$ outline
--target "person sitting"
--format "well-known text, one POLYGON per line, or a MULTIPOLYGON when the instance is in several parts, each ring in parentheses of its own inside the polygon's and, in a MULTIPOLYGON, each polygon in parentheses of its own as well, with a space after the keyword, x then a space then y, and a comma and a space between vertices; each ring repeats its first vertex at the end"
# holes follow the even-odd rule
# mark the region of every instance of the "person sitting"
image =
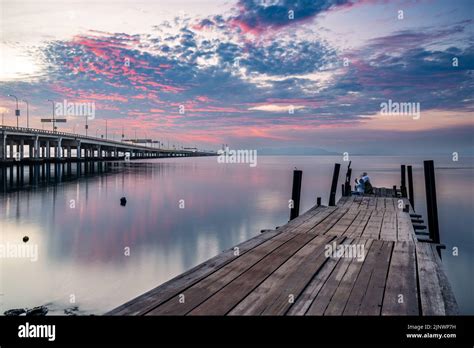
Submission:
POLYGON ((371 184, 370 179, 367 173, 368 172, 365 172, 361 174, 359 179, 356 178, 355 181, 356 183, 355 190, 354 194, 358 195, 365 194, 373 194, 373 188, 371 184))

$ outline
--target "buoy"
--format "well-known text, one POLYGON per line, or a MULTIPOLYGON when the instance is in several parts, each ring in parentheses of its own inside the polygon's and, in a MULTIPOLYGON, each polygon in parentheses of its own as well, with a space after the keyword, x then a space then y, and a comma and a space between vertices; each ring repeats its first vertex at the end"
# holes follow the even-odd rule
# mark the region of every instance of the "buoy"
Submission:
POLYGON ((124 197, 123 196, 120 200, 120 204, 123 206, 125 206, 127 202, 126 198, 124 197))
POLYGON ((25 243, 29 241, 29 237, 28 236, 24 236, 23 238, 23 242, 25 243))

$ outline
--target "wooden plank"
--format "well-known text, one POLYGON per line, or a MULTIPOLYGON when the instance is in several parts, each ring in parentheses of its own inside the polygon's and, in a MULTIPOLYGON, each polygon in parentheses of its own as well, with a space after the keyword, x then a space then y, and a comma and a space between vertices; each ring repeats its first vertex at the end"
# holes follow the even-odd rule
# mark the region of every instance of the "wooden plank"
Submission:
POLYGON ((458 305, 448 279, 444 271, 444 268, 436 249, 437 244, 430 244, 433 256, 433 260, 434 259, 437 265, 437 273, 441 291, 443 297, 445 308, 446 315, 458 315, 460 314, 458 305))
POLYGON ((376 197, 376 209, 379 210, 385 210, 385 198, 383 197, 376 197))
POLYGON ((411 241, 415 239, 414 237, 415 235, 414 230, 409 213, 402 212, 398 212, 397 215, 397 240, 400 241, 411 241))
POLYGON ((362 196, 362 201, 360 203, 359 209, 366 209, 368 208, 369 200, 370 202, 370 197, 366 196, 362 196))
POLYGON ((322 245, 326 244, 335 237, 331 236, 315 236, 308 234, 300 234, 277 250, 266 256, 262 261, 257 263, 244 273, 228 284, 213 296, 192 310, 189 314, 194 315, 225 315, 231 310, 256 287, 293 255, 307 243, 311 240, 322 245))
POLYGON ((385 200, 386 211, 387 210, 395 211, 395 205, 394 203, 395 199, 393 198, 389 198, 387 197, 383 200, 385 200))
POLYGON ((326 232, 326 234, 331 235, 340 236, 344 234, 348 228, 353 222, 361 212, 361 211, 348 210, 341 218, 330 230, 326 232))
POLYGON ((323 234, 330 230, 347 212, 349 210, 342 208, 338 208, 334 211, 335 212, 326 218, 326 219, 316 226, 313 227, 307 231, 307 233, 312 234, 323 234))
POLYGON ((370 249, 365 259, 361 269, 355 282, 343 312, 343 315, 357 315, 366 292, 370 279, 373 270, 377 261, 379 253, 380 253, 383 246, 383 241, 378 240, 374 240, 370 249))
POLYGON ((375 211, 377 210, 373 211, 367 224, 363 232, 362 237, 365 238, 379 239, 380 234, 381 230, 384 212, 382 211, 375 211))
POLYGON ((344 234, 346 236, 350 238, 357 238, 361 236, 369 220, 372 213, 371 211, 365 210, 361 210, 354 222, 349 227, 344 234))
POLYGON ((370 198, 369 196, 368 209, 375 210, 376 208, 376 204, 377 198, 375 196, 371 196, 370 198))
POLYGON ((415 253, 415 246, 413 242, 403 241, 396 242, 393 250, 387 282, 384 297, 382 309, 382 315, 419 315, 420 313, 418 306, 418 298, 417 275, 415 253))
MULTIPOLYGON (((289 315, 304 315, 307 311, 316 296, 338 263, 342 259, 334 258, 329 258, 324 264, 318 271, 313 278, 300 295, 296 300, 287 313, 289 315)), ((346 238, 343 243, 346 244, 353 242, 353 239, 349 238, 346 238)))
POLYGON ((329 221, 336 219, 336 222, 340 217, 333 218, 335 214, 339 214, 339 209, 335 207, 322 207, 317 215, 313 216, 312 218, 308 219, 298 226, 287 232, 290 233, 307 233, 307 232, 323 223, 323 226, 327 225, 329 221))
POLYGON ((390 241, 396 241, 397 239, 397 215, 395 212, 391 211, 385 211, 384 213, 381 230, 380 237, 380 239, 390 241))
MULTIPOLYGON (((317 271, 327 260, 322 250, 316 251, 313 245, 308 245, 303 248, 292 258, 273 274, 235 308, 233 314, 274 314, 282 314, 292 305, 288 301, 288 296, 291 294, 294 300, 309 282, 316 272, 312 269, 317 265, 317 271), (308 252, 308 250, 314 250, 302 262, 297 258, 298 254, 308 252), (271 291, 271 289, 278 289, 278 295, 271 291), (254 305, 256 301, 260 302, 258 306, 254 305), (318 262, 311 260, 317 258, 318 262), (282 292, 282 288, 287 290, 282 292)), ((325 235, 338 235, 344 232, 353 222, 356 216, 349 210, 325 235)), ((341 243, 344 239, 337 239, 337 243, 341 243)))
MULTIPOLYGON (((352 262, 357 261, 357 254, 355 251, 353 254, 354 258, 345 257, 341 258, 334 270, 328 278, 321 289, 316 296, 307 311, 305 315, 323 315, 345 274, 348 268, 352 262)), ((358 245, 362 245, 356 242, 350 245, 356 248, 358 245)))
POLYGON ((422 315, 446 315, 446 311, 443 298, 442 291, 437 273, 437 265, 433 258, 432 252, 429 243, 416 242, 415 245, 417 261, 421 310, 422 315))
POLYGON ((382 307, 383 299, 388 271, 394 242, 384 241, 382 247, 376 257, 376 261, 365 293, 361 305, 357 314, 360 315, 380 315, 382 307))
MULTIPOLYGON (((325 254, 325 245, 310 242, 301 249, 266 279, 234 308, 229 314, 234 315, 283 315, 288 310, 317 272, 329 259, 325 254)), ((338 238, 335 243, 339 244, 345 238, 338 238)))
MULTIPOLYGON (((364 261, 354 259, 349 266, 346 271, 328 305, 323 315, 342 315, 345 308, 350 295, 361 270, 364 261)), ((356 242, 364 245, 365 256, 367 255, 371 247, 373 240, 371 239, 366 240, 364 239, 356 239, 356 242)))

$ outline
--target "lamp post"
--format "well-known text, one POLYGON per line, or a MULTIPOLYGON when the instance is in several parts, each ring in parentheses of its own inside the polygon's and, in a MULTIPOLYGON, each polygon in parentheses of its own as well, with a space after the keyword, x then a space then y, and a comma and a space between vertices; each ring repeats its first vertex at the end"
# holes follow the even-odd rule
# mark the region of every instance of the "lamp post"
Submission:
POLYGON ((27 112, 27 128, 29 128, 29 104, 27 100, 22 100, 25 104, 26 102, 27 112))
POLYGON ((16 107, 15 114, 17 118, 17 128, 19 128, 19 120, 20 112, 18 104, 18 99, 15 95, 9 94, 7 95, 10 97, 11 97, 15 98, 16 102, 16 107))
POLYGON ((49 99, 48 99, 52 104, 52 119, 53 127, 53 131, 54 133, 56 129, 55 122, 55 102, 53 100, 49 99))

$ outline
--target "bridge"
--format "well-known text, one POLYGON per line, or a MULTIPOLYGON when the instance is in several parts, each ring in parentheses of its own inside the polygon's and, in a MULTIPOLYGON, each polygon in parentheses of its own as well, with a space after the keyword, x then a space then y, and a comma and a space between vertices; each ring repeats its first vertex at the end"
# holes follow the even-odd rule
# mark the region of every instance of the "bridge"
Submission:
POLYGON ((127 160, 168 157, 214 156, 216 152, 185 149, 169 149, 101 138, 69 133, 28 128, 4 126, 0 126, 0 164, 4 165, 37 162, 83 161, 88 160, 98 161, 105 160, 127 160))

